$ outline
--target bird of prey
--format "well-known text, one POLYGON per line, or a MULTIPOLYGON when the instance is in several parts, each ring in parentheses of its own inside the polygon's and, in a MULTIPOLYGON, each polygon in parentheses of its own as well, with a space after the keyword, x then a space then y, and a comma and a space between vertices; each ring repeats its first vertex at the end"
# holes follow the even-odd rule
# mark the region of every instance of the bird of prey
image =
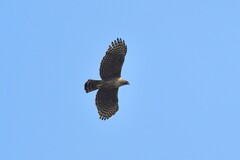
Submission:
POLYGON ((114 40, 111 44, 106 52, 106 53, 101 62, 100 69, 100 74, 101 80, 94 80, 90 79, 86 82, 84 86, 86 93, 93 91, 98 89, 96 96, 95 103, 97 107, 99 115, 101 120, 106 120, 116 113, 117 112, 119 107, 118 104, 118 91, 119 87, 125 85, 129 85, 129 82, 121 78, 121 71, 124 61, 127 50, 127 44, 126 46, 124 40, 116 38, 118 40, 114 40))

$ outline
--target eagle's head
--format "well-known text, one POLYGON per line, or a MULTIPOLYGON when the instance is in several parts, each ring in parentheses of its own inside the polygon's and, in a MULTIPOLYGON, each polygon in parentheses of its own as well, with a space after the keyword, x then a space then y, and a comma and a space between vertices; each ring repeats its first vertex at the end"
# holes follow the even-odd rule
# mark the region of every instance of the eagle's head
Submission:
POLYGON ((119 78, 120 87, 121 86, 126 85, 130 85, 128 81, 121 78, 119 78))

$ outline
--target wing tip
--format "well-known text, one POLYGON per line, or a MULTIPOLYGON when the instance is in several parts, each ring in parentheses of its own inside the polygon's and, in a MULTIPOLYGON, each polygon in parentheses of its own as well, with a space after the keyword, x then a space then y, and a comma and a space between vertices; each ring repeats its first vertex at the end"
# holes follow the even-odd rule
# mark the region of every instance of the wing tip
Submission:
POLYGON ((104 121, 109 119, 111 117, 106 117, 100 116, 99 119, 104 120, 104 121))
POLYGON ((108 48, 107 52, 109 52, 113 49, 117 47, 124 47, 125 50, 127 50, 127 44, 126 46, 125 41, 121 38, 117 38, 116 40, 112 41, 108 48))

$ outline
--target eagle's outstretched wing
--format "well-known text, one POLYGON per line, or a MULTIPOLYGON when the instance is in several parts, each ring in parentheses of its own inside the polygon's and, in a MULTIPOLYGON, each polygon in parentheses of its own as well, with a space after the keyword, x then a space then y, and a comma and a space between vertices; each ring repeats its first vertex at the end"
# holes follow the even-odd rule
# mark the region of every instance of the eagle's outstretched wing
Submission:
POLYGON ((117 39, 110 45, 106 53, 101 62, 100 69, 100 77, 104 80, 108 79, 117 78, 121 77, 121 71, 125 56, 127 51, 127 47, 125 44, 124 40, 120 39, 117 39))
POLYGON ((96 96, 95 102, 98 109, 98 112, 100 116, 100 119, 105 120, 109 118, 113 115, 118 111, 118 88, 113 88, 115 89, 99 89, 96 96))

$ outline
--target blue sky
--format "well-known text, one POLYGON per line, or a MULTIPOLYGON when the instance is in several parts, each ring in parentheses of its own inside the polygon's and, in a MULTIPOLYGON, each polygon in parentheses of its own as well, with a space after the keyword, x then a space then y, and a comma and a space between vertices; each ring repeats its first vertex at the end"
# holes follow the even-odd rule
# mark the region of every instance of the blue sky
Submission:
POLYGON ((240 160, 240 154, 240 71, 240 1, 236 0, 201 0, 194 1, 186 0, 180 1, 176 0, 162 1, 153 0, 143 1, 131 1, 127 0, 117 1, 76 1, 38 0, 34 1, 0 0, 0 74, 0 160, 81 160, 85 159, 112 160, 134 160, 158 159, 169 160, 240 160), (100 62, 111 41, 119 37, 123 38, 128 46, 128 50, 121 76, 129 81, 131 85, 122 87, 119 91, 119 104, 120 108, 116 115, 106 121, 99 120, 94 101, 96 93, 86 94, 82 88, 88 78, 99 79, 99 70, 100 62))

